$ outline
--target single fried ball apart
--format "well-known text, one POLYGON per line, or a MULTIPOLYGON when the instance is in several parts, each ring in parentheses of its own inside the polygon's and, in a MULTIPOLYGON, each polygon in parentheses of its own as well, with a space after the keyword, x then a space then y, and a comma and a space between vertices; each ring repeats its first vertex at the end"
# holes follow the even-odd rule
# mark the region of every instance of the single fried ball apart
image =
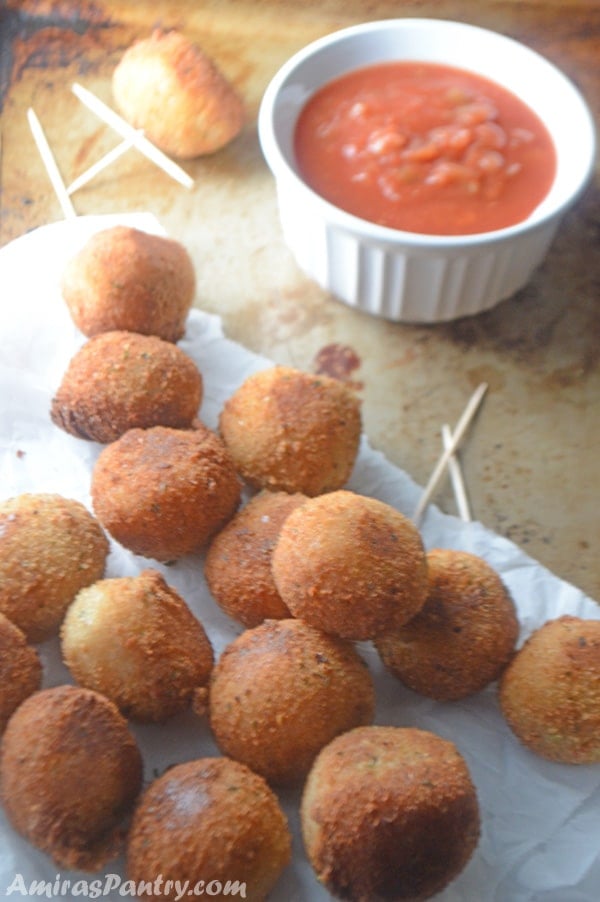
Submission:
POLYGON ((290 618, 290 612, 281 599, 274 582, 271 567, 272 552, 282 526, 289 513, 305 501, 307 497, 299 493, 291 495, 283 492, 262 491, 251 499, 213 539, 206 556, 204 573, 210 591, 221 608, 231 617, 250 629, 268 619, 290 618))
POLYGON ((421 609, 425 601, 427 590, 426 558, 419 532, 410 520, 384 502, 345 490, 338 490, 309 500, 290 514, 283 525, 271 559, 274 580, 281 597, 294 616, 302 618, 316 627, 348 639, 367 640, 398 629, 421 609))
POLYGON ((63 297, 74 322, 83 334, 90 337, 102 332, 122 330, 156 336, 174 343, 184 335, 186 321, 195 294, 196 278, 192 261, 186 249, 178 241, 125 226, 116 226, 97 232, 67 264, 62 275, 61 286, 63 297))
POLYGON ((165 31, 156 29, 149 38, 137 41, 124 54, 113 73, 112 86, 114 98, 122 114, 134 127, 143 129, 146 137, 166 153, 179 158, 187 159, 214 152, 222 148, 238 135, 244 125, 245 115, 244 106, 240 96, 212 59, 199 47, 177 30, 165 31))
POLYGON ((482 558, 466 552, 435 548, 427 554, 428 574, 428 594, 426 603, 408 623, 395 633, 379 637, 375 643, 385 666, 408 687, 414 691, 438 700, 455 700, 477 693, 498 678, 512 656, 518 636, 519 626, 514 602, 496 571, 482 558))
POLYGON ((291 857, 291 837, 286 818, 275 795, 263 779, 242 764, 226 758, 203 758, 174 766, 153 782, 145 792, 136 808, 128 838, 126 864, 128 877, 138 885, 143 882, 146 888, 140 898, 154 898, 152 887, 158 877, 163 878, 156 897, 174 902, 178 899, 177 888, 183 880, 193 887, 202 884, 214 899, 230 899, 235 895, 234 888, 245 886, 244 899, 260 902, 269 894, 291 857))
POLYGON ((0 610, 24 632, 30 642, 42 641, 57 631, 66 609, 79 590, 102 577, 109 548, 108 541, 99 523, 80 502, 57 495, 27 493, 0 502, 0 610))
POLYGON ((585 620, 568 614, 546 623, 533 632, 505 670, 499 685, 499 699, 501 710, 508 724, 521 743, 537 755, 563 764, 591 764, 600 762, 600 620, 585 620))
POLYGON ((178 347, 157 337, 122 331, 101 333, 89 340, 72 358, 52 401, 50 414, 53 422, 62 429, 78 437, 104 443, 113 442, 130 428, 146 428, 157 425, 179 428, 190 428, 202 401, 203 379, 193 360, 178 347))
POLYGON ((102 693, 113 701, 125 716, 140 721, 162 722, 188 707, 197 689, 207 686, 213 663, 212 646, 201 623, 196 619, 180 595, 155 570, 145 570, 139 576, 104 579, 81 591, 68 609, 61 630, 62 652, 65 663, 79 684, 102 693))
POLYGON ((23 632, 4 615, 0 613, 0 734, 2 734, 11 715, 25 699, 40 688, 42 677, 42 667, 38 652, 27 641, 23 632))
POLYGON ((301 825, 306 852, 318 878, 335 897, 353 902, 391 902, 425 900, 439 892, 458 876, 472 856, 479 840, 480 820, 477 794, 464 759, 453 744, 429 732, 417 729, 382 726, 371 726, 352 730, 335 739, 320 752, 306 781, 301 802, 301 825))
POLYGON ((58 867, 96 871, 107 861, 118 854, 123 840, 122 820, 129 813, 141 788, 142 778, 142 760, 136 742, 128 730, 126 722, 114 705, 100 694, 73 686, 61 686, 37 692, 24 701, 11 717, 3 737, 0 756, 0 795, 9 821, 24 838, 52 858, 58 867))
POLYGON ((274 784, 290 785, 304 778, 319 750, 335 736, 351 728, 372 722, 374 714, 374 690, 371 677, 366 665, 351 644, 322 632, 297 619, 266 622, 244 633, 227 646, 214 668, 210 686, 209 719, 217 743, 224 754, 243 762, 274 784))
POLYGON ((341 488, 349 478, 357 455, 361 431, 360 403, 354 392, 342 382, 329 377, 312 375, 289 367, 275 366, 251 375, 227 400, 220 415, 219 430, 244 480, 252 487, 303 493, 311 496, 341 488))
POLYGON ((99 519, 112 536, 122 545, 135 553, 167 562, 177 559, 188 553, 199 551, 209 540, 235 513, 241 498, 241 486, 229 453, 217 435, 200 423, 195 429, 181 430, 158 426, 144 430, 132 429, 102 450, 93 469, 91 490, 94 510, 99 519))

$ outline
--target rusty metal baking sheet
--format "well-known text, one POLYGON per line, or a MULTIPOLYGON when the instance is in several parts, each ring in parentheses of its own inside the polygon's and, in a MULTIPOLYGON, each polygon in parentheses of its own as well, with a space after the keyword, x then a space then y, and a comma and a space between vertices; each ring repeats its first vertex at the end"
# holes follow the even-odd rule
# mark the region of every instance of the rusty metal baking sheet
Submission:
MULTIPOLYGON (((271 77, 292 53, 316 37, 355 22, 398 15, 454 18, 502 31, 543 53, 577 83, 600 122, 600 6, 595 2, 523 0, 457 0, 392 2, 380 0, 189 0, 82 2, 67 0, 0 0, 0 54, 1 150, 0 245, 63 216, 28 127, 27 109, 36 110, 66 184, 119 143, 119 137, 78 101, 71 88, 78 81, 111 106, 111 74, 126 47, 158 26, 179 28, 211 54, 243 94, 248 121, 240 137, 218 154, 182 164, 195 183, 189 190, 174 182, 133 148, 72 197, 78 215, 149 210, 169 233, 188 247, 199 279, 195 306, 221 318, 225 335, 274 361, 336 376, 353 384, 362 399, 364 426, 371 445, 423 486, 441 452, 440 427, 446 421, 455 423, 475 387, 484 380, 490 389, 460 455, 474 516, 496 533, 509 538, 555 574, 600 601, 598 488, 600 484, 600 180, 597 176, 561 226, 547 259, 526 288, 488 313, 442 325, 424 327, 390 323, 358 314, 326 295, 299 271, 280 236, 274 183, 260 151, 255 123, 261 97, 271 77)), ((522 749, 509 758, 495 739, 497 710, 491 694, 462 707, 424 712, 402 689, 402 720, 449 732, 474 728, 489 739, 489 755, 480 756, 478 775, 507 797, 496 808, 487 801, 487 843, 493 843, 496 829, 527 831, 532 800, 541 789, 552 800, 558 765, 535 761, 536 781, 527 781, 528 753, 522 749)), ((559 900, 552 888, 553 849, 560 848, 574 880, 585 882, 585 863, 562 831, 565 812, 554 807, 525 879, 539 879, 548 889, 540 898, 559 900)), ((191 717, 176 723, 168 734, 160 727, 141 728, 148 747, 197 753, 195 747, 211 748, 205 725, 191 717)), ((565 782, 576 827, 595 836, 598 816, 588 770, 571 771, 565 782)), ((538 598, 539 583, 532 579, 525 603, 530 610, 552 610, 559 597, 538 598)), ((443 482, 434 500, 444 511, 456 512, 449 482, 443 482)), ((55 642, 46 652, 48 674, 65 676, 55 642)), ((386 706, 397 699, 391 677, 378 673, 386 706)), ((17 294, 9 283, 0 283, 0 304, 8 306, 17 294)), ((299 845, 295 798, 286 798, 299 845)), ((484 856, 475 861, 476 876, 486 884, 484 856)), ((449 888, 447 898, 471 902, 449 888)), ((30 849, 34 870, 39 853, 30 849)), ((500 902, 517 902, 510 892, 500 902)), ((370 666, 378 667, 372 648, 370 666)))
MULTIPOLYGON (((487 526, 517 542, 549 568, 595 597, 600 597, 600 568, 598 564, 599 408, 600 263, 598 223, 600 206, 598 177, 563 223, 546 261, 526 288, 488 313, 432 328, 392 324, 359 314, 330 298, 299 272, 281 239, 273 181, 262 158, 256 132, 256 114, 265 86, 284 60, 309 41, 334 29, 367 19, 415 15, 454 18, 503 31, 543 53, 577 83, 600 119, 600 8, 597 3, 475 0, 450 2, 307 2, 226 0, 207 2, 54 2, 6 0, 0 7, 2 127, 1 243, 62 216, 28 127, 26 112, 32 106, 40 120, 67 184, 119 142, 119 137, 87 110, 71 92, 76 80, 111 105, 111 71, 128 45, 157 26, 180 28, 211 54, 243 94, 249 116, 242 135, 222 152, 184 164, 195 183, 191 191, 179 186, 132 149, 72 197, 79 214, 142 210, 155 212, 169 233, 186 245, 193 257, 198 277, 197 307, 220 314, 228 335, 279 362, 332 373, 352 381, 362 396, 365 427, 372 443, 424 485, 439 455, 441 423, 457 418, 475 384, 487 380, 491 389, 462 455, 473 511, 487 526)), ((442 485, 435 499, 444 510, 455 510, 450 484, 442 485)), ((9 286, 3 286, 2 303, 8 302, 9 286)))

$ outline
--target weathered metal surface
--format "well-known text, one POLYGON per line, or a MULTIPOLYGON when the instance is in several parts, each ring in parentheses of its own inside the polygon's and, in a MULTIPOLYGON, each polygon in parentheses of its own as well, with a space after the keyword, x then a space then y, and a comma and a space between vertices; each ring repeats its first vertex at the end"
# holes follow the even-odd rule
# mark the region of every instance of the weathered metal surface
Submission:
MULTIPOLYGON (((327 296, 299 272, 281 239, 273 181, 261 155, 255 125, 260 99, 269 80, 286 57, 317 36, 358 21, 398 15, 454 18, 505 32, 548 56, 580 86, 600 122, 600 8, 597 3, 478 0, 403 2, 328 0, 303 2, 256 0, 133 2, 6 2, 0 6, 0 87, 2 103, 1 243, 62 216, 27 125, 26 110, 31 105, 38 114, 67 183, 119 142, 119 138, 83 107, 69 89, 76 79, 111 105, 111 72, 126 47, 157 25, 178 27, 203 46, 241 90, 248 108, 248 123, 241 137, 219 154, 184 164, 196 182, 191 192, 179 186, 132 149, 72 198, 79 214, 146 209, 155 213, 171 235, 187 245, 198 273, 197 306, 221 315, 227 335, 274 360, 350 379, 362 396, 365 427, 372 444, 424 485, 439 454, 441 423, 456 420, 475 385, 485 379, 491 387, 462 455, 474 515, 492 529, 511 538, 557 574, 599 599, 600 371, 600 181, 598 177, 562 224, 549 256, 528 287, 490 312, 450 324, 425 327, 392 324, 355 313, 327 296)), ((450 487, 444 485, 435 499, 443 509, 455 511, 450 487)))

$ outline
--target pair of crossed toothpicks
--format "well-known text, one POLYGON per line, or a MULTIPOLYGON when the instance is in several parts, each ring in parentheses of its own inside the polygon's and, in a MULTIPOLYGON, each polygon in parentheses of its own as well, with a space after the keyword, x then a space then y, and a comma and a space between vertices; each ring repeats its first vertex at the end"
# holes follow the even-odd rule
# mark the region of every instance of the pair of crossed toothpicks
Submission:
POLYGON ((43 162, 66 219, 71 219, 77 216, 71 200, 71 195, 133 146, 174 179, 188 189, 195 183, 190 176, 145 137, 143 131, 134 128, 86 88, 74 82, 72 86, 73 93, 93 112, 103 121, 121 135, 123 141, 79 176, 67 187, 64 183, 38 117, 32 108, 28 108, 28 121, 43 162))
POLYGON ((471 521, 471 516, 466 492, 459 463, 456 456, 456 452, 479 406, 488 387, 486 383, 481 383, 470 398, 453 432, 446 423, 442 428, 442 436, 444 449, 417 504, 412 518, 416 525, 419 525, 426 508, 446 469, 449 471, 460 516, 463 521, 471 521))

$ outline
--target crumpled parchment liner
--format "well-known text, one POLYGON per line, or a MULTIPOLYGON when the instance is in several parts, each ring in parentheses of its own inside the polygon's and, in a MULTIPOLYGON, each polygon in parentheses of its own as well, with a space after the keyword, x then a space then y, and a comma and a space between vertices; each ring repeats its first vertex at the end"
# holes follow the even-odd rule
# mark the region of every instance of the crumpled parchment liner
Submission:
MULTIPOLYGON (((415 695, 386 673, 370 643, 358 643, 370 667, 377 687, 376 723, 418 726, 453 740, 467 760, 478 791, 482 815, 482 836, 477 850, 464 872, 437 898, 447 902, 598 902, 600 887, 600 766, 564 766, 542 760, 520 746, 500 716, 494 686, 465 701, 442 704, 415 695)), ((56 492, 82 501, 90 510, 90 475, 101 446, 72 437, 53 426, 48 416, 50 400, 73 353, 86 341, 71 321, 58 286, 65 263, 95 231, 120 223, 164 234, 159 222, 148 213, 86 217, 42 227, 0 249, 0 498, 26 492, 56 492)), ((521 642, 538 625, 565 612, 600 620, 600 606, 573 586, 560 580, 512 543, 475 522, 465 524, 430 506, 421 531, 427 547, 453 547, 479 554, 498 570, 517 604, 521 626, 521 642)), ((224 401, 249 373, 272 364, 223 336, 220 318, 193 309, 181 347, 195 360, 204 377, 205 395, 200 416, 213 429, 224 401)), ((106 576, 137 574, 144 567, 156 567, 177 590, 204 624, 217 654, 243 629, 224 615, 209 595, 203 579, 201 556, 192 556, 169 566, 131 554, 112 541, 106 576)), ((173 763, 219 753, 204 722, 188 712, 160 726, 131 725, 144 755, 146 783, 173 763)), ((408 515, 414 508, 421 490, 408 476, 371 447, 365 436, 348 488, 390 503, 408 515)), ((303 854, 297 809, 300 790, 279 793, 294 834, 294 861, 282 877, 272 897, 277 902, 315 902, 331 898, 317 882, 303 854)), ((58 872, 53 862, 16 835, 0 811, 0 897, 20 873, 28 886, 32 880, 54 881, 58 872)), ((72 681, 61 661, 56 638, 41 645, 45 687, 72 681)), ((117 860, 99 875, 60 873, 61 880, 104 879, 105 874, 118 874, 126 880, 122 860, 117 860)), ((101 898, 116 900, 124 897, 118 888, 101 898)))

